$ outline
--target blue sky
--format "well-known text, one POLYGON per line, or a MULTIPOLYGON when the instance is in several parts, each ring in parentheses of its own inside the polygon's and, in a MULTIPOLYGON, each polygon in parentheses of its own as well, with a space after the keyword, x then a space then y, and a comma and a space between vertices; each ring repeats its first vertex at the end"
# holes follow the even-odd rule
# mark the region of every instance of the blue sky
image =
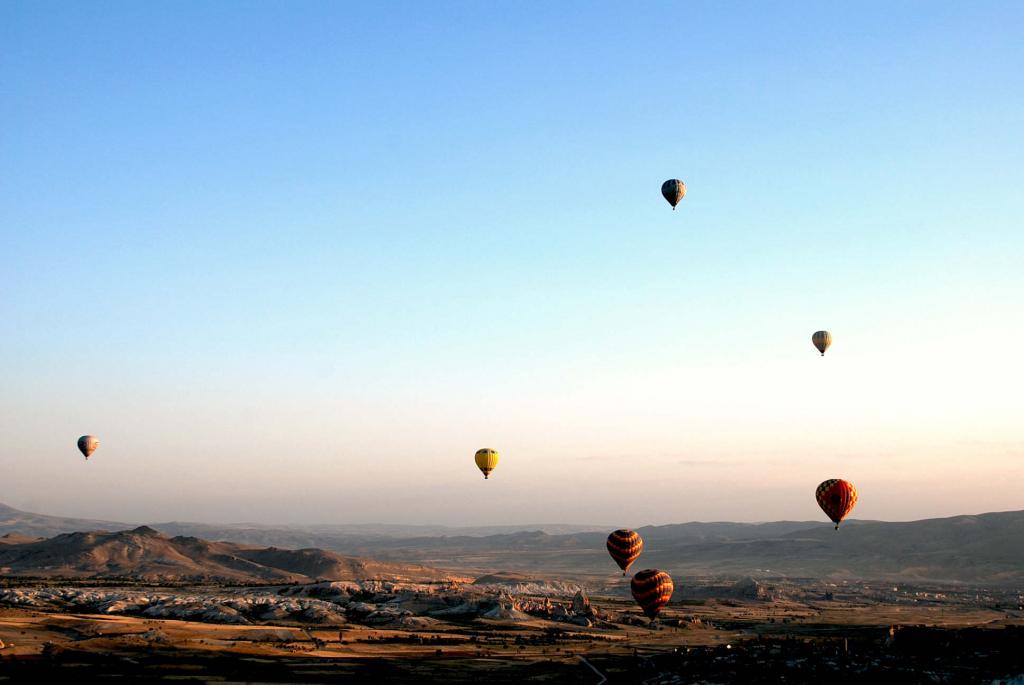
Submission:
POLYGON ((875 518, 909 518, 1024 506, 1012 482, 1022 475, 1022 365, 1012 343, 1023 334, 1024 10, 1018 3, 560 3, 92 3, 9 2, 0 6, 0 228, 7 258, 0 279, 4 481, 0 501, 60 513, 123 519, 494 522, 553 520, 637 525, 691 519, 814 518, 813 487, 826 477, 848 477, 862 488, 857 514, 875 518), (505 455, 487 490, 471 466, 472 451, 489 444, 505 455), (684 178, 690 192, 676 213, 658 195, 662 180, 684 178), (72 447, 86 431, 101 436, 101 450, 85 469, 72 447), (831 328, 837 341, 826 359, 817 359, 808 338, 818 328, 831 328))

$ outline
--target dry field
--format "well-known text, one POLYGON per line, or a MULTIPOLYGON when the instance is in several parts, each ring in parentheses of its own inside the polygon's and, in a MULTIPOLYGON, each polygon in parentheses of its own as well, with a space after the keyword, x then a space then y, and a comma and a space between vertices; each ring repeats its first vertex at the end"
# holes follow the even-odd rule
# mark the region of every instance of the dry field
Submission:
POLYGON ((639 682, 650 678, 652 668, 668 669, 662 682, 685 682, 670 679, 674 665, 657 665, 670 655, 693 654, 693 662, 720 654, 740 656, 748 646, 791 645, 819 651, 828 658, 842 651, 882 649, 891 625, 927 625, 955 631, 966 628, 983 628, 1005 636, 1004 627, 1015 626, 1024 635, 1024 615, 1021 611, 962 606, 905 606, 845 601, 813 602, 712 600, 669 606, 656 627, 630 624, 640 618, 629 602, 619 598, 592 598, 598 610, 620 616, 620 622, 584 627, 537 618, 436 621, 426 630, 383 629, 352 624, 327 628, 295 624, 232 625, 128 616, 79 614, 0 607, 0 637, 6 646, 0 651, 0 679, 76 676, 113 678, 131 682, 172 678, 179 682, 331 682, 386 679, 390 682, 597 682, 606 675, 613 682, 639 682))

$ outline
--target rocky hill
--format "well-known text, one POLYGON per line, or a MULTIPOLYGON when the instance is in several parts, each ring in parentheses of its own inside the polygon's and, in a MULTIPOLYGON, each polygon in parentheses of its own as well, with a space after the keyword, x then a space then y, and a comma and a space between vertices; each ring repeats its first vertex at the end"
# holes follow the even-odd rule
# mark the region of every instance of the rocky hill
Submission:
POLYGON ((262 583, 310 582, 318 579, 341 580, 366 580, 441 581, 450 577, 446 572, 413 564, 382 562, 342 555, 318 549, 287 550, 274 548, 264 549, 224 542, 213 542, 193 537, 169 537, 149 527, 143 526, 131 530, 115 532, 100 531, 67 533, 41 540, 10 538, 0 548, 0 575, 65 578, 125 577, 148 581, 221 581, 243 583, 262 583))

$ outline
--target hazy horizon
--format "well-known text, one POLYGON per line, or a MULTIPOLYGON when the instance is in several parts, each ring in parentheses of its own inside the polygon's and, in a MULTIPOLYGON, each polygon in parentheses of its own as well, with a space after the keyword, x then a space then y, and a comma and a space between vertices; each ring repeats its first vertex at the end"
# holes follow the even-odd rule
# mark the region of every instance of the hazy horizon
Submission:
MULTIPOLYGON (((502 524, 444 523, 428 521, 332 520, 285 521, 271 520, 207 520, 203 519, 121 520, 67 513, 58 514, 54 512, 15 508, 27 513, 66 518, 89 518, 102 521, 132 525, 186 524, 238 526, 249 525, 272 527, 276 525, 303 527, 323 526, 401 528, 444 528, 456 530, 472 530, 486 528, 501 529, 512 528, 529 531, 532 527, 558 527, 584 530, 588 529, 601 530, 609 529, 617 525, 627 525, 622 522, 597 521, 593 522, 565 521, 526 521, 502 524)), ((777 523, 781 521, 808 522, 820 521, 821 517, 816 516, 803 519, 775 519, 753 520, 721 519, 698 519, 682 520, 659 523, 629 523, 626 527, 638 529, 648 526, 665 526, 669 525, 731 523, 758 525, 777 523)), ((854 522, 882 522, 901 523, 961 516, 976 516, 1024 511, 1024 509, 1005 510, 967 511, 947 516, 900 519, 869 519, 853 515, 844 520, 844 525, 854 522)), ((13 506, 9 503, 0 501, 0 505, 13 506)))
POLYGON ((592 521, 618 526, 707 521, 825 520, 812 495, 825 478, 848 478, 861 492, 853 519, 907 520, 1022 508, 1024 368, 1012 344, 1024 336, 1024 76, 1024 5, 1009 2, 726 6, 717 3, 622 5, 335 4, 82 4, 38 2, 0 5, 0 233, 6 253, 1 279, 0 503, 49 515, 131 521, 513 525, 523 521, 592 521), (658 193, 665 178, 683 178, 690 191, 674 213, 658 193), (501 452, 498 470, 485 482, 471 460, 481 446, 501 452), (835 339, 824 359, 811 347, 810 334, 824 327, 835 339), (87 464, 74 446, 88 432, 102 442, 87 464))

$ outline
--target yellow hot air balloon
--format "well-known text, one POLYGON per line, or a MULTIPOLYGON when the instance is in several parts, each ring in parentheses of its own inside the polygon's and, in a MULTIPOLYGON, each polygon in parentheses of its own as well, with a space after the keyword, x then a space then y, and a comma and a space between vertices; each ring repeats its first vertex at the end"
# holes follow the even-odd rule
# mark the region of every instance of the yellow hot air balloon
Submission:
POLYGON ((686 186, 683 181, 676 179, 668 179, 663 184, 661 190, 663 197, 671 204, 673 211, 681 200, 685 197, 686 191, 686 186))
POLYGON ((488 448, 479 449, 475 454, 475 462, 477 466, 483 473, 486 480, 491 472, 495 469, 499 460, 499 455, 496 450, 488 448))
POLYGON ((83 435, 78 439, 77 444, 78 448, 85 457, 86 461, 93 454, 99 445, 99 440, 95 437, 91 435, 83 435))
POLYGON ((820 356, 824 356, 825 352, 832 343, 832 336, 830 332, 823 330, 815 332, 812 336, 812 342, 822 355, 820 356))

